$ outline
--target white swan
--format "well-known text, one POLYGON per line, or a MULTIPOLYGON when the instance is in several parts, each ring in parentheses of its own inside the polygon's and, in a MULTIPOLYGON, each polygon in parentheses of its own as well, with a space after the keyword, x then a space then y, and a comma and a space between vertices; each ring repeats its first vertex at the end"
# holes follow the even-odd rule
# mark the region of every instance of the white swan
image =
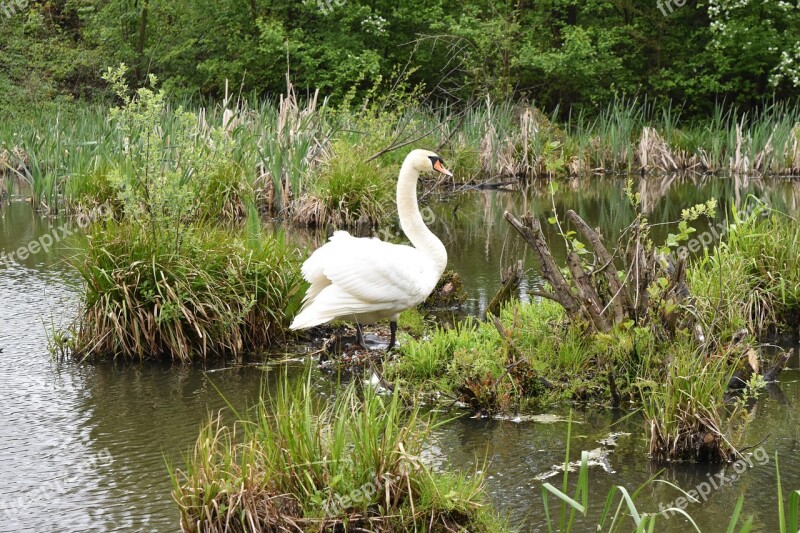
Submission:
POLYGON ((416 186, 420 173, 434 170, 449 176, 453 176, 444 166, 442 159, 433 152, 418 149, 410 152, 402 165, 397 186, 397 207, 401 228, 413 246, 400 245, 384 242, 376 238, 355 238, 345 231, 336 231, 327 243, 315 251, 302 265, 302 276, 311 284, 305 296, 302 309, 289 327, 294 330, 317 326, 337 319, 356 322, 358 344, 364 345, 361 325, 374 323, 386 318, 390 319, 391 340, 387 349, 392 349, 396 340, 397 320, 400 313, 421 303, 430 295, 446 267, 447 255, 444 245, 426 226, 418 208, 416 186))

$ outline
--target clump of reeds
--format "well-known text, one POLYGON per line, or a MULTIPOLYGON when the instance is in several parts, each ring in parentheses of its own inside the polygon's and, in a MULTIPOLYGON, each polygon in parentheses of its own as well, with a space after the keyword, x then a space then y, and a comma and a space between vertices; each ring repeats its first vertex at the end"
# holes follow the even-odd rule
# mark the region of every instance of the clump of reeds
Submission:
POLYGON ((263 102, 249 114, 239 113, 243 116, 249 116, 248 127, 238 128, 250 142, 252 152, 258 154, 259 178, 259 190, 266 201, 262 206, 271 213, 281 213, 288 215, 294 201, 303 196, 311 180, 311 175, 320 163, 329 157, 333 127, 330 123, 325 100, 320 103, 318 90, 304 102, 299 101, 292 83, 287 78, 287 94, 281 96, 276 106, 271 102, 263 102))
POLYGON ((732 208, 724 241, 715 247, 713 253, 707 254, 689 271, 689 281, 698 295, 698 309, 702 314, 704 321, 727 335, 744 328, 757 335, 762 335, 786 326, 796 326, 800 321, 800 238, 800 227, 792 217, 770 209, 757 202, 752 202, 742 209, 732 208))
POLYGON ((182 530, 189 532, 257 531, 457 531, 499 531, 503 529, 485 501, 481 474, 454 474, 432 471, 420 457, 430 436, 431 419, 422 415, 417 407, 406 410, 397 392, 386 398, 367 388, 361 396, 353 384, 331 401, 315 399, 309 379, 295 388, 284 380, 274 398, 261 401, 253 417, 228 427, 215 420, 203 431, 184 468, 174 474, 174 495, 180 509, 182 530))
POLYGON ((169 359, 184 362, 203 360, 215 356, 236 356, 262 350, 282 337, 288 323, 287 316, 300 293, 299 258, 295 250, 281 238, 271 236, 245 237, 213 229, 197 229, 183 234, 180 249, 172 242, 154 242, 147 230, 134 225, 111 223, 93 232, 83 258, 75 263, 85 282, 85 291, 79 316, 72 328, 69 345, 75 357, 110 356, 132 359, 169 359))
POLYGON ((317 169, 314 181, 309 185, 306 192, 294 202, 291 212, 292 220, 297 224, 305 226, 320 226, 331 224, 336 227, 360 225, 373 226, 383 221, 391 211, 388 207, 393 205, 397 169, 387 168, 378 161, 366 161, 369 156, 364 147, 343 141, 338 141, 332 144, 330 157, 317 169))
MULTIPOLYGON (((684 341, 674 343, 668 358, 665 376, 658 372, 648 372, 655 378, 651 384, 642 388, 642 403, 649 432, 651 458, 660 461, 684 461, 710 463, 727 462, 734 458, 736 449, 726 436, 732 434, 723 427, 724 419, 722 408, 725 392, 734 367, 725 353, 710 359, 684 341)), ((727 420, 731 423, 731 414, 727 420)))

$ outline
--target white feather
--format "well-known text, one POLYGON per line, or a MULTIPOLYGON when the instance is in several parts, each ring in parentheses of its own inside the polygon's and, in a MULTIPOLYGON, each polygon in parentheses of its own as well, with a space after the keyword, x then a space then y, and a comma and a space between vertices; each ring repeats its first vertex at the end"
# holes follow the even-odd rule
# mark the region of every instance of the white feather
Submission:
POLYGON ((431 259, 413 247, 388 243, 372 238, 356 238, 343 231, 338 231, 303 264, 302 275, 311 284, 304 300, 304 306, 291 325, 292 330, 316 326, 336 319, 356 321, 360 323, 373 323, 393 316, 424 301, 432 291, 441 275, 431 259))
POLYGON ((421 171, 433 170, 436 160, 439 172, 447 172, 436 154, 422 150, 414 150, 407 156, 400 173, 397 194, 398 212, 402 228, 414 246, 392 244, 373 238, 357 238, 344 231, 336 231, 328 242, 313 253, 302 266, 302 275, 310 284, 301 310, 292 323, 290 329, 308 328, 339 319, 367 325, 389 317, 395 321, 399 313, 424 301, 432 292, 446 265, 447 255, 443 245, 426 227, 419 212, 416 196, 416 182, 421 171))

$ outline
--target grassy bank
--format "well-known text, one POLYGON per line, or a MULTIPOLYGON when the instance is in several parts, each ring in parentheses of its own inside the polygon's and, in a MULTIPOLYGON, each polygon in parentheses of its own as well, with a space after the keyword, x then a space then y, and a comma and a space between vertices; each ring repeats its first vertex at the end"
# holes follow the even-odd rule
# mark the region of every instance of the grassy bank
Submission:
POLYGON ((181 525, 184 531, 273 531, 280 530, 311 531, 502 531, 507 530, 487 502, 480 473, 445 473, 432 470, 420 457, 435 422, 416 408, 406 410, 397 394, 383 398, 369 388, 360 393, 351 385, 328 404, 315 398, 309 381, 293 389, 285 380, 271 400, 262 400, 254 414, 230 428, 213 421, 202 433, 184 468, 174 472, 174 495, 181 512, 181 525))
MULTIPOLYGON (((617 99, 593 115, 576 112, 557 122, 558 110, 545 114, 533 103, 484 100, 462 108, 420 106, 412 95, 388 93, 355 109, 346 102, 333 109, 318 92, 301 99, 291 85, 278 100, 257 101, 228 97, 216 105, 201 107, 188 102, 181 106, 149 86, 163 100, 159 117, 163 135, 174 140, 170 154, 213 175, 203 206, 206 216, 225 219, 242 218, 246 204, 252 200, 261 211, 303 225, 376 225, 392 218, 393 181, 406 146, 424 146, 438 150, 455 170, 457 183, 479 183, 549 176, 579 176, 591 173, 670 172, 730 173, 753 175, 797 175, 800 171, 800 106, 784 103, 765 106, 755 115, 719 106, 706 121, 682 121, 680 109, 635 99, 617 99)), ((28 183, 32 202, 41 209, 53 212, 101 203, 112 196, 114 173, 132 154, 131 138, 115 124, 111 108, 77 105, 62 114, 0 125, 0 172, 28 183)), ((115 86, 123 79, 105 77, 120 99, 134 105, 148 96, 115 86)))
MULTIPOLYGON (((734 211, 725 240, 691 265, 686 276, 690 300, 674 300, 673 281, 656 276, 646 288, 651 304, 637 320, 622 320, 605 331, 592 326, 588 318, 576 320, 561 305, 548 299, 508 305, 495 320, 468 320, 451 329, 434 328, 419 340, 406 339, 401 356, 384 367, 386 378, 398 380, 402 389, 439 393, 483 414, 514 412, 532 406, 540 407, 563 401, 644 407, 653 456, 659 459, 714 461, 728 460, 736 449, 740 410, 726 408, 723 403, 729 381, 752 354, 749 343, 736 337, 743 326, 756 335, 796 325, 800 304, 796 296, 800 283, 797 270, 800 229, 792 218, 759 206, 745 214, 734 211)), ((692 234, 684 231, 668 240, 681 243, 692 234)))

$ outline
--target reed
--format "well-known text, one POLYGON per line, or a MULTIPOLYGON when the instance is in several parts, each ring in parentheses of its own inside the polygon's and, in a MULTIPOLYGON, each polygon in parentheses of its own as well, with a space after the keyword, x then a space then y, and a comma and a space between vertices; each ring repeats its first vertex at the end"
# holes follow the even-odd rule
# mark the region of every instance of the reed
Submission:
POLYGON ((62 335, 62 350, 67 349, 77 359, 108 357, 141 360, 172 360, 186 363, 215 357, 238 356, 260 351, 282 339, 288 325, 289 316, 299 305, 301 282, 299 271, 299 253, 280 236, 236 235, 213 228, 197 228, 184 234, 182 247, 177 251, 170 242, 154 243, 150 232, 134 225, 112 222, 92 232, 86 249, 77 254, 75 265, 86 284, 79 315, 66 337, 62 335))
POLYGON ((731 413, 725 413, 723 407, 725 391, 736 366, 732 355, 726 352, 720 353, 709 359, 686 342, 675 342, 669 355, 664 374, 651 371, 640 380, 641 401, 649 435, 651 457, 658 461, 683 461, 709 463, 727 462, 734 459, 736 447, 729 439, 736 433, 733 429, 737 419, 735 407, 731 413))
POLYGON ((386 220, 393 211, 388 207, 394 204, 395 188, 397 169, 384 166, 377 162, 367 162, 370 153, 361 145, 355 145, 342 141, 335 141, 331 147, 331 157, 320 166, 313 182, 309 186, 307 192, 295 201, 292 208, 292 221, 301 226, 323 226, 331 223, 334 227, 360 226, 373 227, 386 220))
POLYGON ((785 214, 769 209, 752 199, 742 210, 733 206, 729 219, 725 240, 711 252, 707 252, 689 272, 689 281, 698 299, 698 309, 702 314, 704 322, 712 325, 727 336, 744 327, 758 336, 786 327, 794 327, 799 323, 800 309, 800 230, 795 219, 785 214))
POLYGON ((260 401, 254 414, 229 427, 215 419, 203 431, 184 469, 174 471, 174 496, 181 511, 181 525, 184 531, 394 531, 450 531, 454 530, 501 531, 506 529, 487 503, 480 473, 455 474, 432 471, 420 458, 436 422, 415 408, 405 409, 397 392, 386 398, 367 388, 361 396, 353 384, 328 403, 316 398, 309 377, 293 387, 285 378, 274 395, 260 401))
MULTIPOLYGON (((370 195, 386 185, 382 169, 395 168, 405 150, 389 151, 367 166, 367 158, 402 139, 440 151, 453 167, 457 182, 470 183, 515 179, 523 181, 544 176, 584 176, 594 173, 730 173, 749 176, 800 175, 800 103, 768 102, 756 113, 746 113, 720 103, 707 120, 683 120, 680 106, 639 98, 619 98, 594 111, 554 109, 547 114, 529 102, 482 100, 460 110, 446 104, 427 106, 406 100, 378 99, 374 105, 356 109, 346 105, 333 110, 318 92, 300 97, 289 81, 285 94, 275 100, 227 96, 218 103, 164 102, 160 126, 166 138, 177 140, 188 125, 180 119, 187 109, 197 118, 192 126, 197 143, 205 138, 206 152, 220 161, 216 184, 208 193, 209 214, 229 219, 243 216, 243 206, 253 198, 262 211, 303 224, 316 221, 350 224, 364 214, 385 223, 391 215, 359 206, 370 203, 370 195), (339 221, 333 212, 339 192, 345 193, 348 215, 339 221), (230 143, 219 146, 209 142, 211 131, 224 131, 230 143), (352 168, 352 179, 346 179, 346 168, 352 168)), ((103 202, 110 196, 109 176, 125 157, 128 141, 111 120, 108 107, 78 104, 62 114, 21 118, 19 123, 0 125, 0 173, 15 176, 27 184, 34 206, 48 212, 68 211, 103 202)), ((185 146, 173 152, 176 159, 191 158, 185 146)))

